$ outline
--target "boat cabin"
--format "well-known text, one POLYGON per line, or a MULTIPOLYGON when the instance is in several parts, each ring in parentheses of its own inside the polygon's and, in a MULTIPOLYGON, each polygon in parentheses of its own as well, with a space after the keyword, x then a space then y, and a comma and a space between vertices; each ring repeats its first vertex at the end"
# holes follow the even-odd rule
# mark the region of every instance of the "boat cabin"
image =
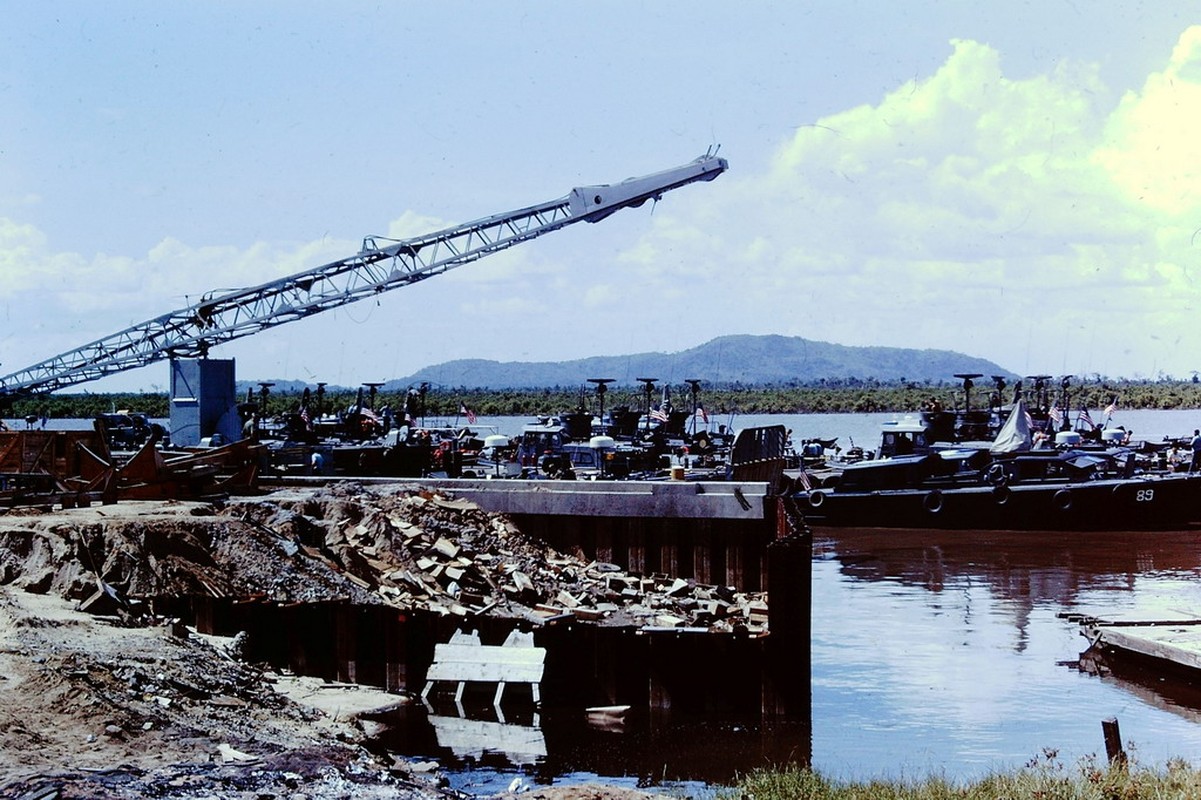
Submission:
POLYGON ((892 420, 882 423, 880 448, 877 454, 877 458, 889 458, 930 453, 932 441, 928 436, 928 426, 923 418, 907 416, 899 420, 892 420))
POLYGON ((848 464, 840 475, 834 488, 835 492, 862 492, 909 489, 934 482, 941 484, 978 483, 984 469, 990 461, 989 453, 976 449, 948 449, 942 451, 869 460, 848 464))
POLYGON ((536 467, 543 457, 560 453, 567 442, 571 440, 563 422, 557 417, 541 417, 536 421, 524 425, 518 443, 518 461, 523 466, 536 467))
POLYGON ((517 442, 504 435, 494 433, 484 437, 483 444, 475 464, 470 469, 464 469, 464 477, 490 477, 513 478, 522 476, 523 470, 519 463, 517 453, 518 447, 517 442))
POLYGON ((1137 462, 1129 451, 1089 451, 1069 449, 1060 451, 1032 451, 996 460, 990 469, 995 483, 1002 477, 1009 483, 1079 482, 1103 478, 1131 477, 1137 462))

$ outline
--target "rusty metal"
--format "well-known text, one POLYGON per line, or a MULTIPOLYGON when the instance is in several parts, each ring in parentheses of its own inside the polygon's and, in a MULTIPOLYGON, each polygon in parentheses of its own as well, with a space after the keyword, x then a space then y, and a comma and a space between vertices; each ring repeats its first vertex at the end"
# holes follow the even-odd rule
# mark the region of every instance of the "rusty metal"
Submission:
POLYGON ((238 442, 224 447, 173 453, 161 451, 155 441, 149 441, 125 463, 118 464, 108 449, 101 431, 25 431, 0 431, 0 506, 61 504, 65 508, 132 499, 194 499, 254 491, 264 446, 249 442, 238 442))

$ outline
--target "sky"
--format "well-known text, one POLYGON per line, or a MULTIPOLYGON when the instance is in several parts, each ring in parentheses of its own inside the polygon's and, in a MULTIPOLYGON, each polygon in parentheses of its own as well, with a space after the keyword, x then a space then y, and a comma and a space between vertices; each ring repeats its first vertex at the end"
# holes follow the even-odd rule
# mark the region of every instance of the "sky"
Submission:
MULTIPOLYGON (((605 3, 127 2, 0 2, 5 23, 0 30, 0 377, 197 301, 207 292, 252 286, 356 254, 367 235, 404 238, 565 196, 574 186, 613 182, 681 165, 717 146, 731 168, 713 182, 690 185, 595 224, 576 224, 423 282, 220 346, 211 355, 235 359, 241 380, 293 379, 347 385, 397 378, 448 360, 551 361, 642 352, 679 352, 726 334, 776 334, 853 345, 957 350, 1020 374, 1186 377, 1201 369, 1201 14, 1183 3, 1056 0, 1033 2, 610 2, 605 3)), ((71 388, 75 391, 166 390, 168 366, 158 363, 71 388)))

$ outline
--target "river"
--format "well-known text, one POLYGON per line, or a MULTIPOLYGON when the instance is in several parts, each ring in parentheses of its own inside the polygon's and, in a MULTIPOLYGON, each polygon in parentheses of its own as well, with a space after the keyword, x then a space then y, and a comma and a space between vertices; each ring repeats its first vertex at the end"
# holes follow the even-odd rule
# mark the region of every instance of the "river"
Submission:
MULTIPOLYGON (((436 756, 456 765, 452 785, 472 793, 503 789, 512 777, 560 783, 601 778, 614 783, 675 785, 690 793, 709 781, 723 781, 792 753, 832 778, 915 778, 933 773, 956 781, 1016 767, 1051 753, 1068 765, 1090 756, 1105 757, 1101 720, 1116 716, 1132 756, 1143 764, 1160 764, 1172 757, 1201 759, 1201 698, 1194 689, 1169 681, 1101 677, 1078 670, 1077 659, 1087 645, 1076 624, 1059 616, 1065 612, 1105 615, 1121 611, 1201 610, 1201 543, 1197 532, 1027 533, 851 530, 817 530, 813 558, 811 729, 785 734, 758 731, 754 725, 716 721, 691 727, 687 736, 630 734, 629 740, 583 738, 576 729, 532 728, 547 751, 536 766, 511 764, 485 747, 476 758, 457 759, 427 731, 412 736, 409 754, 436 756), (618 755, 611 760, 596 755, 607 746, 618 755)), ((748 416, 732 421, 734 427, 780 423, 792 428, 794 438, 839 438, 839 444, 875 445, 879 423, 896 414, 748 416)), ((1201 411, 1130 412, 1113 421, 1149 440, 1188 435, 1201 424, 1201 411)), ((477 423, 515 434, 524 418, 480 418, 477 423)))

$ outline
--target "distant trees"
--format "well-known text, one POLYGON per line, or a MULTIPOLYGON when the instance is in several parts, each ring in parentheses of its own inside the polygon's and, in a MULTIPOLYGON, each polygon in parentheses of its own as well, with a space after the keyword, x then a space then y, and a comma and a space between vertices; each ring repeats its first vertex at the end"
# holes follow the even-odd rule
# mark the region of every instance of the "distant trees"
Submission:
MULTIPOLYGON (((915 383, 869 379, 829 379, 807 383, 793 382, 770 385, 735 384, 701 387, 700 401, 710 415, 744 414, 914 412, 933 401, 948 409, 963 408, 964 400, 961 384, 952 381, 915 383)), ((597 405, 592 386, 492 390, 463 387, 430 387, 423 398, 425 416, 454 420, 465 407, 477 416, 532 416, 558 414, 576 409, 581 403, 595 411, 597 405)), ((1201 409, 1201 382, 1193 380, 1117 381, 1091 377, 1069 386, 1071 408, 1102 409, 1116 399, 1120 409, 1201 409)), ((63 394, 16 400, 9 409, 0 409, 0 417, 92 418, 99 413, 125 409, 160 417, 168 416, 168 398, 162 393, 63 394)), ((605 409, 623 406, 642 411, 646 400, 641 386, 609 386, 605 409)), ((325 393, 324 411, 350 408, 357 400, 357 390, 336 390, 325 393)), ((278 391, 271 393, 269 414, 299 408, 300 391, 278 391)), ((374 403, 378 409, 387 404, 399 417, 409 399, 408 391, 380 392, 374 403)), ((691 410, 691 398, 687 385, 670 385, 670 400, 677 409, 691 410)), ((973 408, 987 407, 994 387, 977 384, 971 395, 973 408)), ((1060 384, 1052 380, 1051 399, 1056 400, 1060 384)), ((1012 385, 999 400, 1007 404, 1012 398, 1012 385)), ((661 402, 662 384, 653 392, 654 403, 661 402)))

